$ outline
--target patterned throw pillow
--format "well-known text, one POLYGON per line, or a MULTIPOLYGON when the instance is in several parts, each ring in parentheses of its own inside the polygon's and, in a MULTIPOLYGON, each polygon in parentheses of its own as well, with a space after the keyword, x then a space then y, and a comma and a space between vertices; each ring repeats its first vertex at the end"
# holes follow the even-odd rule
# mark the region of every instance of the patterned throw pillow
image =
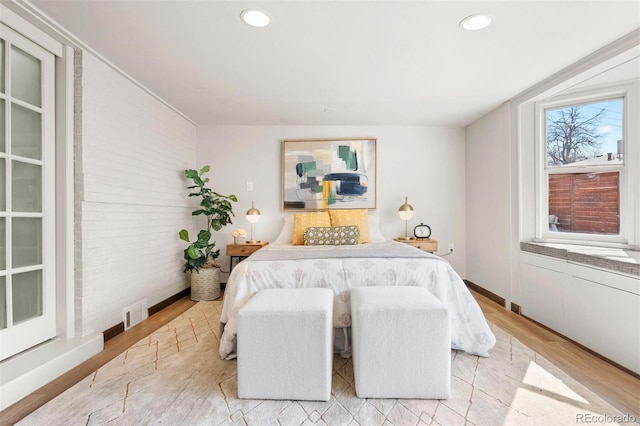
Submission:
POLYGON ((358 226, 353 225, 351 226, 323 227, 311 227, 307 228, 303 236, 305 245, 354 245, 358 244, 359 236, 359 231, 358 226))

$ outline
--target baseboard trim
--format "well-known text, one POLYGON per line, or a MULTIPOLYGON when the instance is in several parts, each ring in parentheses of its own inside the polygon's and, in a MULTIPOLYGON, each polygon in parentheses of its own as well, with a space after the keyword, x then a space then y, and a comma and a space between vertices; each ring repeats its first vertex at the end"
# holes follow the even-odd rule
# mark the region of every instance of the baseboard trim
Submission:
POLYGON ((493 301, 499 305, 506 308, 506 300, 498 295, 466 279, 462 281, 464 281, 468 288, 484 296, 493 301))
POLYGON ((148 308, 148 315, 151 316, 157 313, 168 306, 176 302, 186 296, 190 295, 190 288, 186 288, 172 296, 148 308))
MULTIPOLYGON (((190 294, 190 287, 182 290, 174 295, 148 308, 148 317, 159 312, 163 309, 190 294)), ((124 322, 121 322, 103 332, 105 342, 115 337, 121 333, 125 331, 124 322)))
POLYGON ((603 360, 638 379, 640 379, 640 374, 639 374, 632 370, 619 364, 614 361, 591 349, 547 326, 529 317, 524 314, 520 314, 520 316, 542 328, 558 336, 579 347, 589 353, 603 360))
POLYGON ((521 306, 512 302, 511 303, 511 311, 519 315, 521 315, 521 306))
POLYGON ((104 338, 104 342, 106 342, 111 339, 115 337, 121 333, 125 330, 124 322, 120 322, 114 326, 104 331, 103 332, 104 338))

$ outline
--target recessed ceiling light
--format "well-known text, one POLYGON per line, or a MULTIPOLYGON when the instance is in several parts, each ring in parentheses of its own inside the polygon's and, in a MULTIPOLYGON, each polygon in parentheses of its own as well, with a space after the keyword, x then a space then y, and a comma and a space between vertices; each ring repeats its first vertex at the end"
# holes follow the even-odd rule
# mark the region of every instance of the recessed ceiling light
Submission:
POLYGON ((254 27, 265 27, 269 24, 271 19, 269 15, 265 12, 257 9, 247 9, 242 12, 240 16, 243 21, 247 24, 254 27))
POLYGON ((471 31, 478 30, 488 27, 492 23, 493 19, 492 15, 486 14, 474 14, 463 19, 460 23, 460 27, 467 30, 471 31))

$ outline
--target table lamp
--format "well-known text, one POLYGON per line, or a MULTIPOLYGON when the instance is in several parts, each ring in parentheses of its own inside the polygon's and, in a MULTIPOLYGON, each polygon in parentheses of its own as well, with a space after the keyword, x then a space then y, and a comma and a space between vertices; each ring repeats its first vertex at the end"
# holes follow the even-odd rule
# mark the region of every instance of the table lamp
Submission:
POLYGON ((260 211, 254 207, 254 203, 252 200, 252 204, 251 207, 246 213, 246 218, 249 223, 250 221, 250 240, 246 241, 246 243, 253 244, 260 242, 255 240, 253 238, 253 224, 257 222, 260 219, 261 215, 260 211))
POLYGON ((413 207, 408 203, 408 197, 405 197, 405 202, 399 207, 398 213, 400 218, 405 221, 405 237, 400 237, 397 239, 404 240, 410 240, 410 237, 408 235, 408 220, 412 218, 414 213, 413 207))

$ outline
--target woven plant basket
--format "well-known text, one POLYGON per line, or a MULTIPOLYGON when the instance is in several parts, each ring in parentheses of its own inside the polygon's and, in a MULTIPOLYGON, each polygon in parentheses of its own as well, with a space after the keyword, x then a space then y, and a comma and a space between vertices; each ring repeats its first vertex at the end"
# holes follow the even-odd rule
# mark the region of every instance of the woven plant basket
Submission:
POLYGON ((191 300, 198 301, 207 301, 216 299, 220 297, 220 267, 212 267, 208 268, 201 268, 197 271, 191 271, 191 300))

